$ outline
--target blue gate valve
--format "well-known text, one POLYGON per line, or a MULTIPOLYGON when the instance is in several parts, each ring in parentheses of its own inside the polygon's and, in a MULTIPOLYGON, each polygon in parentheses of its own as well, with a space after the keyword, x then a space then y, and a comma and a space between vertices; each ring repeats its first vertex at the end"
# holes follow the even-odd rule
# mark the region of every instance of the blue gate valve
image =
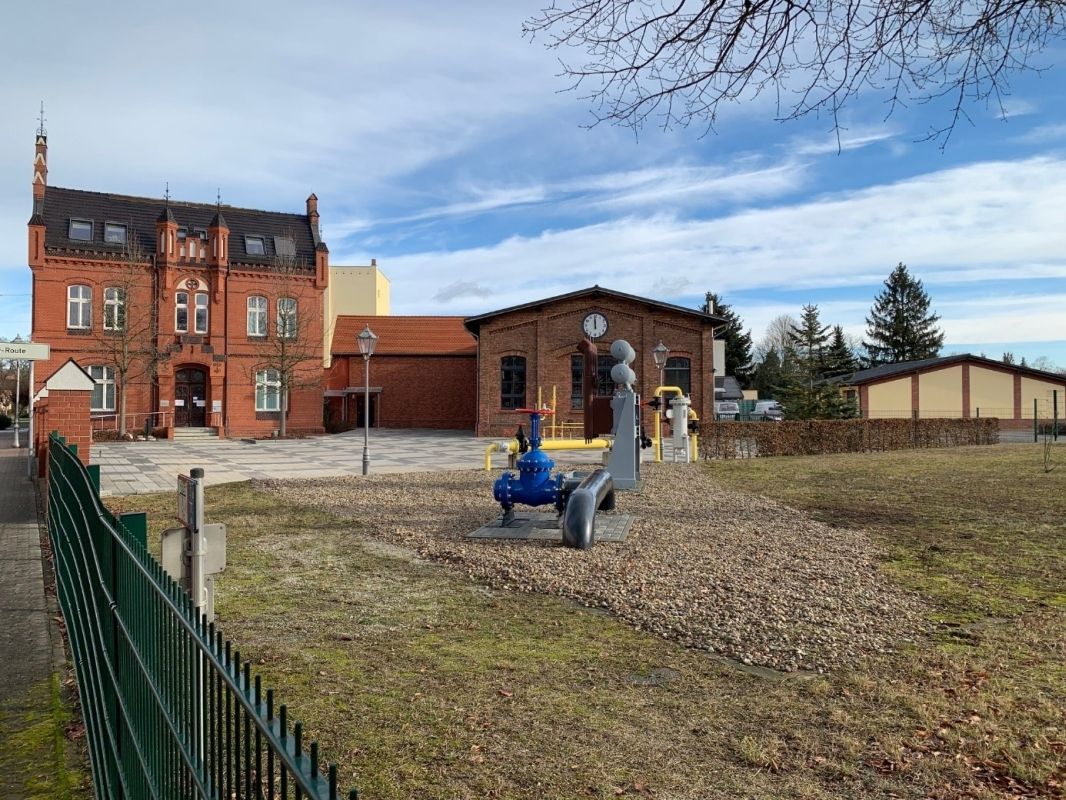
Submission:
POLYGON ((558 506, 564 477, 560 475, 553 477, 550 473, 556 464, 540 447, 541 443, 540 428, 541 417, 554 413, 549 409, 517 409, 517 413, 528 413, 530 417, 530 450, 517 460, 518 475, 506 470, 495 482, 493 489, 494 499, 499 502, 504 512, 501 525, 505 526, 514 520, 513 506, 517 503, 532 506, 552 504, 558 506))

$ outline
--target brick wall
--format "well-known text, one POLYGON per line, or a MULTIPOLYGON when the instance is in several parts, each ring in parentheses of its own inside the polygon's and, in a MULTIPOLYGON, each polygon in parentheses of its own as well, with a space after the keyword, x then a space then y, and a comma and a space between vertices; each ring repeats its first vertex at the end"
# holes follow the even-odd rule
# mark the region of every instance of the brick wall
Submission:
MULTIPOLYGON (((476 412, 476 356, 390 355, 374 355, 370 361, 370 385, 382 388, 377 401, 377 426, 389 428, 417 428, 470 430, 474 428, 476 412)), ((364 386, 364 360, 358 356, 336 356, 331 371, 330 387, 339 389, 364 386)), ((348 420, 354 425, 356 418, 356 395, 348 395, 348 420)), ((339 417, 339 399, 331 402, 334 415, 339 417)))
POLYGON ((50 390, 47 398, 42 398, 34 404, 34 445, 38 460, 38 474, 43 477, 47 470, 47 446, 48 438, 53 431, 57 431, 71 445, 77 445, 79 459, 87 466, 90 462, 90 449, 92 437, 90 421, 90 391, 58 390, 50 390))
MULTIPOLYGON (((556 391, 559 422, 576 423, 582 422, 582 411, 571 409, 571 355, 577 353, 577 345, 584 337, 581 326, 586 315, 594 310, 603 313, 608 319, 608 332, 597 344, 600 354, 608 354, 611 342, 624 338, 636 349, 637 359, 632 365, 637 375, 636 389, 646 402, 659 384, 659 374, 654 364, 652 350, 660 340, 670 349, 670 355, 690 358, 693 408, 702 420, 713 419, 712 337, 710 321, 650 304, 607 296, 572 298, 492 317, 481 324, 479 338, 480 363, 478 381, 477 434, 485 436, 511 436, 519 423, 518 414, 500 407, 500 359, 509 355, 521 355, 527 359, 526 388, 526 406, 535 404, 539 385, 544 403, 550 403, 553 385, 556 391)), ((650 429, 652 415, 645 407, 642 420, 650 429)))

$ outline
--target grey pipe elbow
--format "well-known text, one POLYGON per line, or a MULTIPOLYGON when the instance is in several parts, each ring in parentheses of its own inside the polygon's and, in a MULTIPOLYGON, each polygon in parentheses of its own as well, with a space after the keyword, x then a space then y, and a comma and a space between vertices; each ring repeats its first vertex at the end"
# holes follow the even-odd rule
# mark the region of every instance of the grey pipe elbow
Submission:
POLYGON ((570 493, 564 514, 562 535, 564 546, 580 549, 589 549, 595 542, 595 515, 599 508, 614 509, 614 492, 613 481, 609 472, 599 469, 588 475, 574 491, 570 493))

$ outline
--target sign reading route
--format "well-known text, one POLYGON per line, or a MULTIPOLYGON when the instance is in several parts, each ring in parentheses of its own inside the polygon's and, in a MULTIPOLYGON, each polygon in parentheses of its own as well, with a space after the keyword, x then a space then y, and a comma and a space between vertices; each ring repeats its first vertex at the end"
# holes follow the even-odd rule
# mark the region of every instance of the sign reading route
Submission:
POLYGON ((50 348, 48 344, 28 342, 0 342, 0 358, 35 361, 48 359, 50 355, 50 348))

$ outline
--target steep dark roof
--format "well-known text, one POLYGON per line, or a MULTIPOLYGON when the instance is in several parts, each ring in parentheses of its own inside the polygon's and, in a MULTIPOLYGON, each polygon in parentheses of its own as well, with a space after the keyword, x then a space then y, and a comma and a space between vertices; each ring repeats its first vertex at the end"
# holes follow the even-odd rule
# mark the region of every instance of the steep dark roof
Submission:
POLYGON ((505 314, 544 306, 557 302, 582 297, 594 298, 600 296, 630 301, 669 311, 683 313, 700 319, 715 325, 723 324, 727 321, 719 316, 707 314, 701 311, 613 290, 595 285, 595 286, 518 305, 466 318, 463 325, 476 337, 483 322, 505 314))
POLYGON ((716 376, 714 380, 715 382, 715 400, 743 400, 744 396, 743 391, 735 377, 726 375, 728 376, 716 376))
POLYGON ((1012 371, 1042 379, 1066 383, 1066 376, 1011 364, 970 354, 955 354, 951 355, 912 361, 887 364, 831 379, 835 383, 840 383, 848 386, 864 384, 896 376, 938 367, 945 367, 963 363, 970 363, 1012 371))
MULTIPOLYGON (((46 191, 43 214, 46 227, 46 249, 121 253, 123 245, 104 242, 104 222, 111 222, 128 225, 131 242, 135 236, 142 251, 149 255, 156 252, 155 221, 168 212, 164 200, 70 189, 49 186, 46 191), (94 223, 92 242, 68 239, 70 219, 90 220, 94 223)), ((232 263, 259 264, 272 264, 275 256, 275 238, 292 238, 295 243, 297 259, 311 269, 315 262, 315 248, 310 221, 306 215, 246 209, 223 205, 230 233, 229 242, 229 259, 232 263), (245 249, 245 236, 263 237, 264 255, 249 256, 245 249)), ((206 231, 220 212, 216 203, 201 204, 171 201, 169 205, 169 212, 178 225, 189 230, 198 229, 206 231)))

